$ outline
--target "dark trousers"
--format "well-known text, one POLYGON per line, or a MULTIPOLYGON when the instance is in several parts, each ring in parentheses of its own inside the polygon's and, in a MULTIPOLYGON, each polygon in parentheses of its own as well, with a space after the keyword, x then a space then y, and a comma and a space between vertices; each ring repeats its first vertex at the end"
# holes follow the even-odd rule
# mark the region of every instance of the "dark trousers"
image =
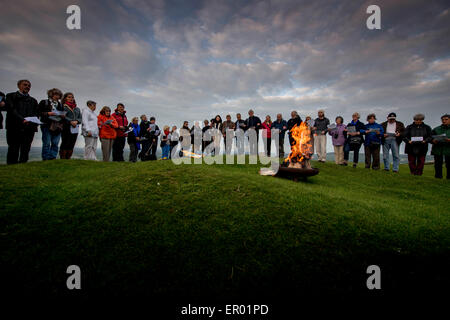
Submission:
POLYGON ((64 124, 63 130, 61 136, 60 157, 62 159, 70 159, 72 155, 73 151, 75 145, 77 140, 78 134, 72 134, 70 130, 71 125, 69 124, 64 124))
POLYGON ((434 161, 435 173, 435 177, 438 178, 443 178, 443 171, 442 166, 443 168, 443 162, 445 158, 446 168, 446 172, 447 170, 446 177, 448 179, 450 179, 450 156, 436 155, 434 157, 435 163, 434 161))
POLYGON ((270 156, 271 152, 271 138, 265 137, 263 137, 264 150, 267 156, 270 156))
POLYGON ((139 152, 137 143, 130 143, 129 145, 130 149, 129 160, 131 162, 137 162, 138 152, 139 152))
POLYGON ((422 175, 425 162, 426 155, 416 155, 408 154, 408 158, 409 166, 411 174, 416 175, 422 175))
POLYGON ((112 151, 113 161, 124 161, 124 159, 123 154, 125 145, 126 137, 116 137, 113 144, 112 151))
POLYGON ((361 146, 361 144, 355 145, 350 145, 350 144, 346 142, 344 146, 344 158, 345 162, 348 162, 351 150, 352 151, 354 152, 353 158, 353 162, 354 164, 358 164, 359 160, 359 154, 361 146))
MULTIPOLYGON (((178 143, 178 141, 171 141, 170 144, 169 160, 170 159, 171 159, 173 149, 175 148, 176 150, 178 143)), ((204 146, 202 150, 204 151, 204 146)), ((204 142, 203 143, 204 145, 204 142)))
POLYGON ((7 142, 8 146, 7 159, 7 164, 26 163, 29 158, 29 154, 32 142, 34 138, 35 131, 31 129, 25 130, 17 130, 7 129, 6 134, 7 142))
POLYGON ((370 146, 365 146, 365 167, 367 168, 371 168, 372 166, 372 169, 377 170, 380 168, 380 145, 368 145, 370 146))

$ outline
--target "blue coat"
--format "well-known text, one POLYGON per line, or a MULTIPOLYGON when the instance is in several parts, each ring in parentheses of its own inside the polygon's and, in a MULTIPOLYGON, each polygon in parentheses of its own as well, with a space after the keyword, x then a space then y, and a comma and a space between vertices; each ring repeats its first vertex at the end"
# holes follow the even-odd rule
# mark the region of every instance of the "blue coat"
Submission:
POLYGON ((375 133, 377 132, 372 132, 364 135, 366 136, 365 142, 365 146, 369 146, 373 142, 377 143, 381 145, 383 134, 384 136, 384 131, 383 127, 380 124, 376 123, 372 123, 374 124, 367 123, 366 126, 366 130, 372 129, 376 129, 379 130, 380 134, 375 133))

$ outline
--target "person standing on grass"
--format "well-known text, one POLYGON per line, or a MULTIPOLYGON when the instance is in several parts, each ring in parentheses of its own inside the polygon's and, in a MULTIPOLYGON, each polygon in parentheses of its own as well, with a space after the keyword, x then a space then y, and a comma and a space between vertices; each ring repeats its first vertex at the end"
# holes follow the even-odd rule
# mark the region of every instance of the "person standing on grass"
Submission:
POLYGON ((283 158, 285 154, 284 149, 285 134, 287 129, 287 122, 282 118, 282 114, 280 113, 278 114, 277 115, 277 120, 272 123, 271 128, 273 130, 277 130, 278 132, 278 140, 274 139, 274 142, 276 147, 278 151, 278 157, 283 158))
POLYGON ((248 137, 249 139, 249 143, 250 155, 257 155, 258 153, 259 130, 261 127, 261 122, 260 118, 254 115, 254 112, 251 108, 248 112, 249 117, 245 120, 245 124, 247 135, 252 135, 256 134, 256 139, 255 139, 250 136, 248 137))
POLYGON ((129 161, 134 163, 137 162, 139 152, 140 148, 140 133, 139 118, 137 117, 133 117, 131 122, 128 127, 128 129, 132 130, 128 133, 127 137, 127 141, 129 145, 130 151, 129 157, 129 161))
POLYGON ((179 133, 180 151, 179 155, 182 156, 183 156, 183 151, 189 151, 191 146, 191 139, 190 134, 189 123, 188 121, 184 121, 179 133))
POLYGON ((415 119, 413 123, 407 127, 404 133, 404 140, 406 144, 405 149, 405 153, 408 154, 408 158, 409 166, 411 174, 416 175, 422 175, 426 157, 428 150, 428 143, 432 141, 431 133, 431 129, 428 125, 424 124, 425 115, 421 114, 416 114, 413 119, 415 119))
POLYGON ((244 155, 244 141, 245 143, 244 136, 246 128, 245 122, 242 118, 240 113, 236 113, 235 130, 235 135, 236 147, 236 151, 238 155, 244 155))
POLYGON ((151 142, 149 130, 150 128, 150 123, 146 115, 141 115, 140 130, 140 140, 142 148, 140 154, 139 152, 138 157, 142 160, 140 161, 145 161, 149 160, 148 156, 145 155, 148 153, 151 146, 151 142))
POLYGON ((210 131, 211 125, 210 127, 209 122, 206 118, 204 121, 204 126, 202 129, 202 153, 204 153, 206 148, 212 141, 211 133, 210 131))
POLYGON ((163 127, 163 133, 161 139, 162 156, 162 160, 169 160, 170 146, 170 127, 166 125, 166 126, 163 127))
POLYGON ((113 116, 116 120, 118 124, 118 128, 116 129, 117 135, 114 141, 112 151, 113 161, 124 161, 123 154, 127 135, 126 133, 128 125, 128 120, 126 114, 125 108, 123 103, 118 103, 113 116))
POLYGON ((315 147, 318 157, 318 161, 324 163, 326 162, 327 148, 327 135, 328 127, 330 123, 329 119, 325 117, 325 111, 321 109, 318 112, 318 118, 315 119, 313 130, 314 130, 314 135, 315 147))
POLYGON ((76 143, 79 131, 79 126, 82 122, 82 115, 81 110, 77 106, 73 93, 65 93, 62 100, 63 108, 64 106, 65 117, 63 121, 63 128, 61 137, 62 139, 60 150, 60 159, 69 159, 72 157, 74 148, 76 143))
POLYGON ((221 115, 216 115, 216 117, 211 122, 212 138, 214 146, 214 150, 213 152, 215 156, 217 151, 217 155, 220 154, 221 142, 222 135, 221 131, 222 125, 222 120, 220 116, 221 115))
POLYGON ((5 107, 7 111, 6 120, 6 138, 8 146, 7 159, 7 164, 26 163, 29 158, 29 154, 32 142, 38 125, 24 119, 30 117, 38 117, 39 113, 37 100, 29 95, 31 84, 29 80, 19 80, 17 84, 19 91, 7 94, 5 98, 5 107))
POLYGON ((101 143, 103 159, 104 162, 109 162, 114 141, 117 135, 116 129, 118 128, 118 124, 115 118, 111 114, 111 109, 105 105, 100 112, 97 123, 99 130, 99 135, 101 143))
POLYGON ((192 149, 194 153, 200 153, 200 152, 202 145, 202 129, 198 121, 195 121, 195 122, 190 131, 191 135, 191 139, 192 149))
POLYGON ((314 153, 314 136, 312 128, 314 124, 310 125, 311 122, 314 123, 311 116, 306 116, 305 118, 305 122, 310 131, 310 155, 313 155, 314 153))
POLYGON ((84 159, 96 161, 97 159, 96 154, 98 139, 99 132, 98 125, 98 117, 95 113, 96 107, 96 102, 90 100, 86 103, 88 108, 84 108, 82 112, 82 134, 85 140, 85 148, 84 159))
POLYGON ((149 132, 150 144, 150 149, 148 150, 148 154, 149 160, 157 160, 156 153, 158 145, 158 139, 161 133, 161 132, 159 128, 156 124, 156 118, 151 116, 150 120, 150 124, 148 129, 146 130, 149 132))
POLYGON ((366 135, 365 144, 365 168, 370 169, 372 165, 372 170, 380 170, 380 157, 381 139, 384 133, 383 127, 380 124, 376 123, 376 114, 369 114, 367 117, 367 121, 365 135, 366 135))
POLYGON ((384 171, 390 171, 390 158, 389 151, 392 150, 393 162, 393 172, 398 173, 399 169, 400 159, 399 152, 399 148, 402 141, 402 136, 405 129, 404 125, 401 121, 396 121, 396 114, 392 112, 388 116, 386 121, 381 124, 384 130, 384 136, 382 140, 383 147, 383 151, 384 171))
POLYGON ((437 127, 432 130, 432 136, 444 136, 446 137, 439 141, 435 139, 431 140, 433 144, 431 153, 434 157, 435 177, 441 179, 443 178, 443 174, 442 170, 443 162, 445 159, 446 167, 446 178, 450 179, 450 114, 446 114, 441 117, 442 125, 437 127))
POLYGON ((226 154, 231 154, 232 146, 234 137, 230 140, 232 141, 227 141, 227 131, 232 133, 233 134, 234 134, 235 124, 231 119, 231 115, 227 115, 226 117, 226 121, 223 122, 221 126, 221 131, 223 138, 226 154))
POLYGON ((63 127, 63 119, 64 115, 56 115, 59 113, 64 111, 63 107, 60 101, 63 95, 59 89, 54 88, 47 91, 48 99, 43 100, 38 104, 40 121, 42 122, 41 126, 42 138, 42 157, 43 161, 56 159, 59 151, 59 144, 63 127))
POLYGON ((328 129, 329 135, 333 136, 332 137, 332 141, 334 148, 335 163, 338 165, 347 165, 347 164, 344 159, 344 146, 347 136, 346 130, 346 126, 343 123, 343 117, 339 116, 335 118, 336 124, 336 128, 334 129, 328 129))
POLYGON ((360 121, 360 114, 356 111, 352 116, 352 120, 347 126, 346 130, 347 134, 347 138, 344 147, 344 162, 347 163, 349 159, 350 152, 352 151, 354 152, 353 157, 353 168, 357 167, 359 160, 359 154, 361 146, 364 142, 364 136, 366 129, 365 125, 360 121))
POLYGON ((172 153, 174 149, 176 150, 179 140, 179 134, 177 130, 177 126, 172 126, 172 129, 170 135, 170 148, 169 159, 173 158, 172 157, 172 153))
POLYGON ((271 131, 272 123, 270 115, 267 115, 264 122, 263 122, 261 126, 263 131, 262 130, 262 135, 264 147, 264 150, 267 156, 270 156, 271 152, 271 131))

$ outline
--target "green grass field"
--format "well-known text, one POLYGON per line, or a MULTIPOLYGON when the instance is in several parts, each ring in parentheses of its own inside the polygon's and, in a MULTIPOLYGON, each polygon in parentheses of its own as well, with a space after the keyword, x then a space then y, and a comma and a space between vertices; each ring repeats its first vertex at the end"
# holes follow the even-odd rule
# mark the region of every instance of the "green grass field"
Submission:
POLYGON ((294 292, 300 295, 349 295, 366 293, 366 268, 373 263, 381 267, 383 293, 394 293, 420 289, 432 290, 449 285, 450 247, 449 182, 433 178, 433 166, 426 166, 424 177, 410 176, 407 166, 402 166, 399 174, 325 164, 314 163, 322 172, 304 183, 258 175, 259 165, 174 165, 170 160, 132 164, 58 160, 0 167, 1 186, 0 240, 2 251, 0 261, 11 290, 18 294, 66 295, 66 267, 73 264, 80 266, 82 273, 82 295, 89 297, 100 295, 143 295, 164 297, 221 298, 257 296, 272 297, 294 292))

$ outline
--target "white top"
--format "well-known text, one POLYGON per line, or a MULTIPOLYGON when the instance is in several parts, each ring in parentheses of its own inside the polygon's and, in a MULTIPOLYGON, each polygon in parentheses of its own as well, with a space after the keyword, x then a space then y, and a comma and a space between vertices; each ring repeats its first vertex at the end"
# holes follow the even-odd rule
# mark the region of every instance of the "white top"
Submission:
POLYGON ((92 135, 94 137, 98 137, 99 131, 97 123, 97 115, 89 108, 87 107, 82 109, 82 135, 87 136, 89 131, 92 135))
POLYGON ((388 133, 395 134, 396 132, 396 122, 390 123, 389 121, 387 124, 386 133, 388 133))

